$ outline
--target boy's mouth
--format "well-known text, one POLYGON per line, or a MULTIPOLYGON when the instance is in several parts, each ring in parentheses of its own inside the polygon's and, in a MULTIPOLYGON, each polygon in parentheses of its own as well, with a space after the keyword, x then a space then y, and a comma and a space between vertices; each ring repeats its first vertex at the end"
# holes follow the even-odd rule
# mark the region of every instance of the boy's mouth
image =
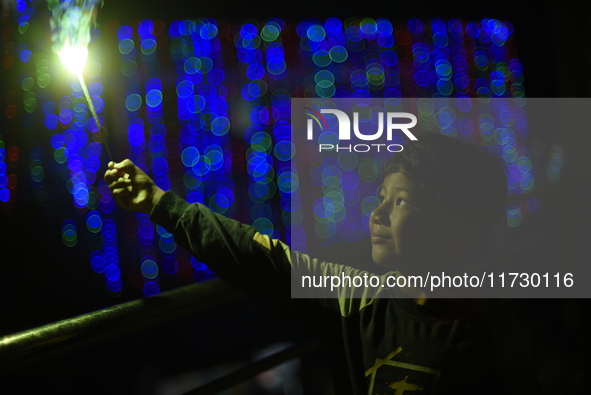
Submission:
POLYGON ((388 240, 392 238, 388 235, 372 233, 371 235, 371 239, 372 243, 383 243, 388 241, 388 240))

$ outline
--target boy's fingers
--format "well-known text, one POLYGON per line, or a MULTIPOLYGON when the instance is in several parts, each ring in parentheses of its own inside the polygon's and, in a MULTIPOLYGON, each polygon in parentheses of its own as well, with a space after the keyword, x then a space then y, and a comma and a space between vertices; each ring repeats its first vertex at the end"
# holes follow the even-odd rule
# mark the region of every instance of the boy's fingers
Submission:
POLYGON ((112 194, 116 197, 125 197, 129 195, 130 193, 130 191, 125 188, 118 188, 113 190, 112 189, 112 194))
POLYGON ((118 176, 119 171, 115 169, 110 169, 105 172, 105 174, 104 178, 107 184, 109 184, 116 180, 116 179, 120 177, 119 174, 118 176))
POLYGON ((114 164, 114 168, 118 170, 127 172, 131 175, 135 174, 135 167, 134 163, 130 160, 126 159, 121 162, 114 164))
POLYGON ((120 188, 126 188, 131 185, 131 181, 132 180, 121 177, 109 183, 109 187, 112 191, 113 190, 120 188))

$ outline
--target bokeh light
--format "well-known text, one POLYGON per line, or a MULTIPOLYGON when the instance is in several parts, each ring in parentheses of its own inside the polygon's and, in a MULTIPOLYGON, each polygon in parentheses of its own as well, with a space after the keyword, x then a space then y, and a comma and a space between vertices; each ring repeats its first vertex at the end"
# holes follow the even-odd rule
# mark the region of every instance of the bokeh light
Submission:
MULTIPOLYGON (((510 23, 491 19, 476 21, 430 19, 398 22, 385 18, 332 18, 289 22, 277 17, 266 20, 247 19, 237 25, 209 18, 177 20, 167 24, 159 20, 109 21, 102 30, 94 30, 85 72, 88 87, 101 121, 110 128, 107 142, 114 151, 114 159, 131 158, 164 189, 173 188, 191 202, 201 202, 214 211, 254 225, 261 233, 287 240, 296 249, 307 251, 309 241, 298 226, 314 220, 314 230, 323 242, 358 239, 367 233, 367 217, 375 205, 380 169, 388 153, 371 158, 338 151, 321 160, 309 162, 309 173, 291 166, 296 150, 291 138, 291 97, 355 98, 352 105, 363 106, 368 97, 429 97, 457 99, 454 107, 437 109, 422 105, 417 118, 422 129, 456 136, 494 151, 507 162, 511 195, 523 198, 507 209, 508 226, 519 226, 529 215, 540 211, 542 202, 535 196, 541 184, 559 182, 564 164, 564 148, 558 144, 524 144, 530 137, 524 109, 517 106, 497 109, 474 120, 464 116, 470 102, 460 98, 525 98, 523 66, 516 53, 510 23), (301 188, 310 183, 320 191, 311 202, 301 188), (106 60, 110 39, 117 58, 106 60)), ((26 2, 19 2, 11 34, 3 35, 3 70, 15 76, 3 88, 5 104, 0 150, 0 199, 3 215, 11 213, 22 185, 32 186, 36 204, 48 206, 53 194, 67 191, 69 211, 61 218, 62 243, 73 250, 88 242, 89 270, 104 277, 105 292, 111 297, 120 297, 130 286, 136 295, 153 296, 175 281, 200 281, 209 277, 206 266, 186 257, 168 232, 153 225, 147 216, 119 211, 102 177, 109 159, 76 78, 61 77, 48 43, 31 39, 30 23, 36 11, 26 2), (19 161, 26 171, 24 177, 16 176, 19 161), (134 248, 134 257, 122 255, 134 248)), ((322 142, 335 143, 336 135, 328 131, 321 136, 322 142)))

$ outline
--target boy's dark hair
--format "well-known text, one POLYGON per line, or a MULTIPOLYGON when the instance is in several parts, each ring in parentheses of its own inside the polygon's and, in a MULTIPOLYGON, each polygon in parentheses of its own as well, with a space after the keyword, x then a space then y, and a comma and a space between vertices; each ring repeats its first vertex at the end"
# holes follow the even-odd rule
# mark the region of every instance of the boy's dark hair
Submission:
POLYGON ((507 178, 504 162, 496 155, 463 141, 436 133, 428 133, 418 136, 418 140, 405 144, 403 151, 397 153, 386 162, 383 169, 384 178, 390 173, 401 172, 407 177, 419 183, 428 195, 433 197, 438 209, 447 211, 471 223, 484 233, 489 231, 506 212, 507 196, 507 178))

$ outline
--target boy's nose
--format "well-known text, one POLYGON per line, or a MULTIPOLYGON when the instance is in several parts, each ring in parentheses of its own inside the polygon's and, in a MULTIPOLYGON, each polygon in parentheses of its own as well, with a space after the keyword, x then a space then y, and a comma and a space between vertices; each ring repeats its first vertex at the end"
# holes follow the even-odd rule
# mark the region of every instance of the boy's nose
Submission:
POLYGON ((370 215, 370 223, 382 225, 386 225, 386 221, 384 213, 384 209, 382 204, 380 204, 377 208, 372 211, 370 215))

